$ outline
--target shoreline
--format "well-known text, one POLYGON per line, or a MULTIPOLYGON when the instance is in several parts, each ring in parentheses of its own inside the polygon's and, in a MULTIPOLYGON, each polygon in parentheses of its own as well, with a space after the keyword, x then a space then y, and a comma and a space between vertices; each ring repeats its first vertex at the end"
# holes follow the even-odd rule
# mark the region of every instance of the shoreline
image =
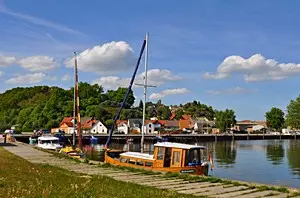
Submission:
MULTIPOLYGON (((254 182, 249 182, 232 180, 220 179, 222 178, 208 177, 196 176, 186 175, 180 174, 182 175, 171 173, 158 174, 163 178, 167 179, 182 180, 186 183, 187 182, 192 184, 204 182, 208 182, 214 185, 216 184, 225 185, 230 185, 233 187, 238 187, 242 188, 244 186, 245 188, 254 189, 255 193, 262 192, 272 191, 282 193, 289 193, 289 195, 298 196, 300 195, 300 189, 279 186, 277 185, 271 185, 261 184, 254 182)), ((121 171, 123 173, 129 172, 134 173, 140 172, 140 174, 148 175, 152 174, 140 170, 134 169, 130 169, 122 167, 115 167, 110 165, 104 164, 106 163, 95 161, 89 160, 81 163, 77 162, 78 165, 83 164, 89 164, 89 167, 95 167, 94 165, 100 169, 108 169, 121 171)), ((35 155, 34 153, 39 152, 45 153, 48 157, 53 152, 45 151, 41 151, 41 149, 33 149, 32 146, 25 144, 27 143, 21 143, 17 142, 12 144, 16 145, 15 150, 17 146, 25 148, 31 152, 35 155)), ((62 160, 72 161, 74 159, 69 157, 67 158, 59 158, 59 156, 53 155, 53 159, 62 160)), ((11 147, 5 147, 9 151, 11 147)), ((16 154, 20 156, 20 153, 17 152, 16 154)), ((49 162, 49 164, 54 163, 56 162, 49 162)), ((184 185, 189 185, 187 184, 181 184, 184 185)), ((53 165, 56 166, 58 165, 53 165)))

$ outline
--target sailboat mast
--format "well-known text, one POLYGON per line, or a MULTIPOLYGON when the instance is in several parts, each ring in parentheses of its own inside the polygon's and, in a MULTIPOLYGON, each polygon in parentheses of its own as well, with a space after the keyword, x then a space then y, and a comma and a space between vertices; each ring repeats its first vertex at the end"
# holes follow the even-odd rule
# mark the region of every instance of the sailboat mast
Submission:
POLYGON ((77 126, 78 140, 79 148, 82 148, 82 144, 81 129, 80 111, 79 98, 79 94, 78 77, 78 73, 77 60, 77 56, 76 52, 74 52, 75 60, 75 72, 76 78, 75 76, 76 84, 76 97, 77 113, 77 126))
POLYGON ((146 33, 146 39, 145 37, 146 42, 145 51, 145 66, 144 83, 144 94, 143 111, 142 126, 142 130, 141 147, 141 152, 145 151, 144 150, 144 136, 146 128, 145 127, 145 117, 146 109, 147 93, 147 75, 148 59, 148 43, 149 35, 150 34, 146 33))
MULTIPOLYGON (((72 143, 74 148, 76 145, 76 136, 75 132, 76 126, 75 128, 76 118, 76 87, 75 89, 76 85, 76 67, 74 64, 74 83, 73 98, 73 139, 72 143)), ((76 57, 73 58, 76 59, 76 57)))

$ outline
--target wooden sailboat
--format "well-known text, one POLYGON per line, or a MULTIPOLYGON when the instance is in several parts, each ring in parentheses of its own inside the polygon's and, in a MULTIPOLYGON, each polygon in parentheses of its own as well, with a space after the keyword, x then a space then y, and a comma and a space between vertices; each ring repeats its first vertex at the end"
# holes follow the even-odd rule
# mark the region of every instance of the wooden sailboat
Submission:
POLYGON ((83 157, 83 153, 81 149, 82 148, 82 144, 81 125, 79 99, 79 93, 78 76, 77 57, 77 55, 75 51, 74 53, 74 77, 75 81, 74 90, 74 97, 73 116, 73 142, 72 146, 68 146, 60 150, 60 153, 64 153, 74 158, 79 158, 83 157), (78 144, 76 148, 76 130, 77 128, 78 140, 78 144), (77 111, 77 115, 76 113, 77 111), (76 125, 77 123, 77 127, 76 125))
MULTIPOLYGON (((130 90, 133 84, 134 79, 137 72, 142 55, 146 46, 147 51, 148 33, 144 40, 140 54, 131 80, 126 94, 124 98, 121 106, 114 119, 114 122, 110 129, 109 136, 106 143, 105 162, 114 165, 125 166, 129 167, 140 168, 157 171, 163 171, 184 173, 200 175, 208 175, 209 166, 207 162, 201 160, 201 154, 205 147, 201 146, 192 145, 169 142, 162 142, 154 144, 154 155, 143 153, 144 129, 143 127, 142 132, 142 144, 141 142, 142 149, 142 153, 136 152, 128 152, 116 150, 111 150, 108 148, 112 135, 115 123, 119 116, 124 105, 126 101, 130 90)), ((148 87, 147 86, 147 81, 145 80, 144 88, 148 87)), ((145 70, 145 79, 147 79, 147 74, 145 70)), ((147 57, 145 57, 145 65, 147 60, 147 57)), ((144 69, 147 69, 146 64, 144 69)), ((145 96, 147 91, 144 91, 145 96)))

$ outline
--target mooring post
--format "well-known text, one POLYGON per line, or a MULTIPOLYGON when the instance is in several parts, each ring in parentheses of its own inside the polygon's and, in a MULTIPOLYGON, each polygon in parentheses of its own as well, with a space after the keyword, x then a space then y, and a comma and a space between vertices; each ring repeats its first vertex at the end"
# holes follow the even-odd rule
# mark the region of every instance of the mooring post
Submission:
POLYGON ((217 135, 215 133, 215 141, 217 141, 217 135))
POLYGON ((6 144, 7 138, 7 134, 2 135, 4 136, 4 144, 6 144))

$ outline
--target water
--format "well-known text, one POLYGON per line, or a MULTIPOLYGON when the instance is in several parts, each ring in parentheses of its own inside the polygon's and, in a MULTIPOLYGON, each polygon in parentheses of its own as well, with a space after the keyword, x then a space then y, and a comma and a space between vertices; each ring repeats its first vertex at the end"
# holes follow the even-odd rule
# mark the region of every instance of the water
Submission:
MULTIPOLYGON (((239 141, 202 142, 197 144, 207 146, 206 159, 209 151, 213 151, 215 169, 208 174, 221 178, 254 182, 267 184, 282 185, 291 187, 300 188, 300 140, 243 140, 239 141)), ((104 145, 96 145, 95 147, 87 146, 87 154, 91 159, 103 161, 103 153, 104 145)), ((122 149, 128 151, 140 151, 140 144, 131 144, 120 145, 122 144, 112 144, 111 147, 115 149, 122 149)), ((154 148, 153 144, 146 144, 145 152, 152 153, 154 148)), ((190 144, 196 144, 191 142, 190 144)))

